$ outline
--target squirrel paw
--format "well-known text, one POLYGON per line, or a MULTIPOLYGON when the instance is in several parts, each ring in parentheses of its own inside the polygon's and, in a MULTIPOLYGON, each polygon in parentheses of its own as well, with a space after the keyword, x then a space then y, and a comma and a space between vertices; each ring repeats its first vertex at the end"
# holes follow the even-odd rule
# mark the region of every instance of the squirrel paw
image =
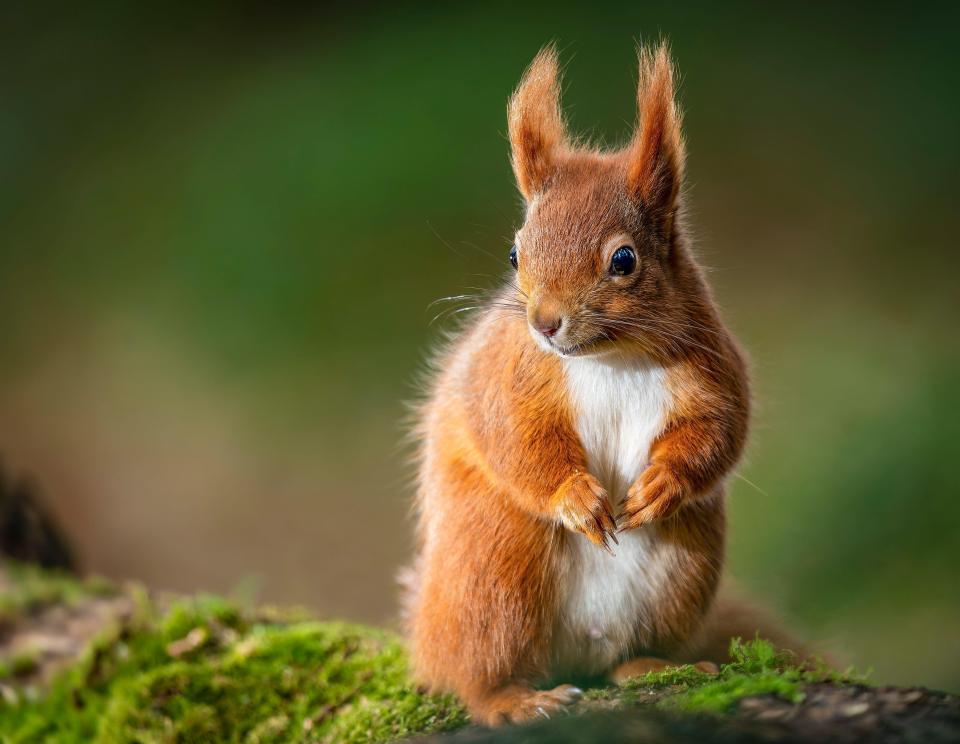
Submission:
POLYGON ((608 541, 618 542, 615 535, 616 523, 612 514, 606 492, 597 479, 588 473, 578 471, 564 482, 557 491, 552 501, 559 519, 567 529, 583 534, 596 545, 612 553, 608 541))
POLYGON ((539 718, 550 718, 553 713, 577 701, 583 694, 582 690, 571 685, 561 685, 550 690, 534 690, 518 686, 511 686, 493 696, 478 710, 473 711, 474 717, 487 724, 493 726, 511 723, 516 724, 539 718))
POLYGON ((685 498, 685 489, 681 481, 670 468, 662 464, 650 464, 628 491, 618 522, 619 531, 634 529, 647 524, 665 519, 673 515, 683 503, 685 498))

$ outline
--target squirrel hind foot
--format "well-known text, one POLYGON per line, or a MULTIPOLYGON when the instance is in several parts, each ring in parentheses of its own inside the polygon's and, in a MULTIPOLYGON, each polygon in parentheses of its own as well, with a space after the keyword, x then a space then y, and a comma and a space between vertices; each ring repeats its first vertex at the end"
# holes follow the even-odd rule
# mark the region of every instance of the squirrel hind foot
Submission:
POLYGON ((581 689, 567 683, 548 690, 537 690, 517 685, 512 685, 491 694, 478 705, 471 706, 471 714, 475 720, 488 726, 498 726, 508 724, 517 724, 541 718, 549 718, 556 712, 580 699, 583 693, 581 689))

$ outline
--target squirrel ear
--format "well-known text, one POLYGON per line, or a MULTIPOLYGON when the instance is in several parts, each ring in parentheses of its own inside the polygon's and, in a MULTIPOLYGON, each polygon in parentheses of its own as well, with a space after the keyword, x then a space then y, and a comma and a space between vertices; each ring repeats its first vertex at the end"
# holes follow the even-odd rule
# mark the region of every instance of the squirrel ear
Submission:
POLYGON ((518 186, 525 199, 530 200, 544 185, 555 169, 557 157, 566 145, 566 131, 559 105, 559 75, 557 53, 555 46, 551 44, 542 49, 525 72, 521 81, 508 103, 508 124, 512 153, 512 163, 518 186))
POLYGON ((628 163, 627 188, 632 198, 659 217, 669 221, 677 208, 685 158, 681 129, 681 114, 674 98, 674 71, 667 45, 663 42, 654 49, 639 48, 638 123, 636 132, 626 151, 628 163))

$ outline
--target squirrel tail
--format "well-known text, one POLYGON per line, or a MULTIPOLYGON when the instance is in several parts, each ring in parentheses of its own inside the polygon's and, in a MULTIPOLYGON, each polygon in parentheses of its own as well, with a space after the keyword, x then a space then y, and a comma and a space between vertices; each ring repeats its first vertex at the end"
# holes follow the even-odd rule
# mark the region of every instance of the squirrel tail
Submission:
POLYGON ((819 659, 831 666, 835 665, 831 658, 804 641, 770 610, 741 596, 725 586, 720 592, 699 631, 688 645, 682 660, 693 662, 701 660, 708 660, 718 664, 730 662, 729 648, 731 640, 738 637, 746 641, 758 638, 769 640, 776 648, 792 652, 801 663, 819 659))

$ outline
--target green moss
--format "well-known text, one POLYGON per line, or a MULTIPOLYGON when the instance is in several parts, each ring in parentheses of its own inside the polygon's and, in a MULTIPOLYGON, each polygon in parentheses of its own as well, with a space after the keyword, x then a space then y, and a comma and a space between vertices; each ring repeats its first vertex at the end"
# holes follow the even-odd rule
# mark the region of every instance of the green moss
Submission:
POLYGON ((10 674, 16 677, 30 674, 37 669, 37 655, 35 651, 31 650, 24 650, 13 656, 9 664, 10 674))
POLYGON ((691 665, 673 667, 632 678, 617 688, 599 687, 587 691, 584 701, 586 707, 626 707, 634 705, 651 705, 667 711, 698 713, 721 713, 729 711, 744 697, 771 694, 796 704, 803 700, 805 684, 830 680, 836 682, 863 681, 849 672, 838 673, 821 664, 798 665, 791 654, 777 649, 767 641, 761 639, 745 642, 738 638, 732 640, 730 650, 732 662, 721 666, 719 674, 713 675, 702 672, 691 665))
POLYGON ((763 673, 761 674, 738 674, 722 677, 716 681, 696 688, 665 701, 664 706, 691 712, 705 712, 720 713, 728 711, 741 699, 748 696, 772 694, 793 703, 802 702, 804 695, 801 684, 778 673, 763 673))
POLYGON ((721 713, 731 710, 741 698, 757 695, 774 695, 789 702, 798 703, 804 699, 804 687, 807 683, 828 681, 841 682, 850 681, 853 677, 852 673, 837 673, 822 664, 798 665, 791 654, 777 649, 769 642, 760 638, 747 642, 735 637, 730 646, 731 663, 723 665, 718 676, 703 675, 701 681, 661 702, 663 707, 691 712, 721 713))
POLYGON ((741 638, 733 638, 730 643, 729 652, 732 662, 725 667, 729 670, 741 673, 760 673, 772 671, 784 671, 797 668, 794 657, 788 652, 776 649, 771 642, 759 638, 745 643, 741 638))
POLYGON ((175 603, 165 612, 146 611, 129 623, 106 631, 70 671, 60 678, 43 698, 0 706, 0 730, 5 744, 49 739, 61 742, 182 741, 269 742, 308 741, 377 742, 460 726, 466 721, 464 711, 450 698, 419 695, 410 682, 400 639, 389 633, 356 625, 307 621, 287 623, 243 613, 223 599, 205 596, 175 603))
POLYGON ((683 665, 650 672, 631 679, 624 683, 621 689, 630 690, 673 687, 687 688, 700 685, 714 678, 712 676, 700 671, 691 665, 683 665))
POLYGON ((66 573, 13 562, 4 562, 4 571, 8 580, 0 595, 0 623, 12 622, 22 615, 30 613, 54 604, 74 605, 81 600, 95 596, 108 596, 118 591, 114 586, 101 577, 92 577, 80 582, 66 573))
POLYGON ((8 658, 0 659, 0 679, 8 679, 16 677, 24 677, 37 669, 37 655, 35 651, 29 650, 21 651, 8 658))

